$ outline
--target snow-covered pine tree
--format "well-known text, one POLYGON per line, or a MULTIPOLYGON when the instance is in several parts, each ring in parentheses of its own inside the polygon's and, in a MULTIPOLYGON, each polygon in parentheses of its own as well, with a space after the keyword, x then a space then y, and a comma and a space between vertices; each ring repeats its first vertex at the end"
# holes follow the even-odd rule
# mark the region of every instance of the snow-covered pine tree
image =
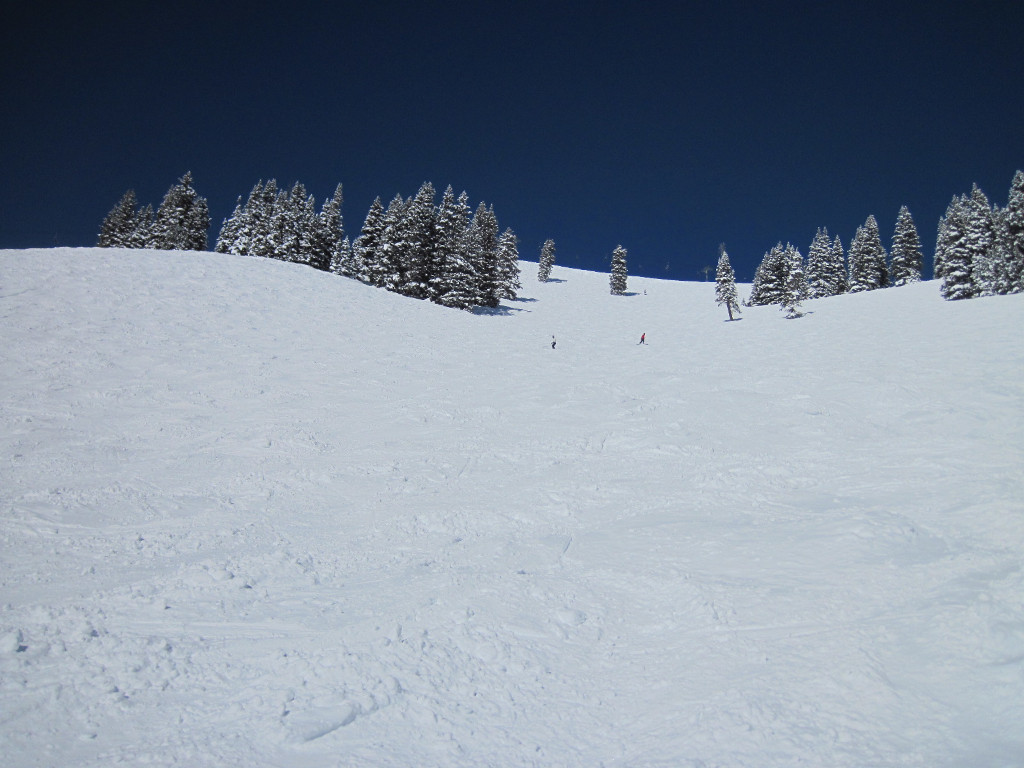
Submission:
POLYGON ((399 290, 406 295, 422 299, 428 297, 430 281, 436 270, 434 248, 435 207, 434 203, 435 189, 429 181, 423 183, 417 193, 409 202, 406 212, 404 226, 405 231, 402 270, 406 278, 399 290))
POLYGON ((740 314, 740 301, 735 280, 735 274, 730 262, 724 243, 719 245, 719 257, 716 270, 716 301, 719 306, 726 305, 730 321, 735 320, 733 313, 740 314))
POLYGON ((278 190, 275 179, 270 179, 263 185, 253 190, 253 195, 247 203, 246 211, 249 235, 245 253, 252 256, 268 258, 276 258, 277 249, 273 229, 275 214, 283 199, 283 193, 278 190))
POLYGON ((1005 270, 1008 293, 1024 293, 1024 171, 1017 170, 1012 182, 1005 211, 1006 242, 1005 251, 1006 265, 1005 270))
POLYGON ((246 202, 236 207, 232 215, 224 224, 217 244, 218 252, 229 253, 237 255, 249 255, 252 238, 252 225, 250 209, 256 196, 262 193, 262 179, 251 191, 246 202), (219 249, 223 247, 223 252, 219 249))
POLYGON ((484 307, 497 307, 500 302, 499 286, 497 276, 497 251, 499 232, 497 220, 492 207, 488 208, 481 200, 474 214, 464 240, 465 256, 472 266, 477 281, 474 305, 484 307))
POLYGON ((798 249, 788 242, 782 256, 786 269, 786 273, 781 304, 787 318, 797 318, 803 315, 800 309, 802 301, 808 297, 808 286, 803 266, 803 259, 798 249))
POLYGON ((130 246, 131 237, 136 225, 138 203, 133 189, 129 189, 104 219, 101 225, 97 246, 105 248, 125 248, 130 246))
POLYGON ((297 182, 292 192, 294 217, 292 224, 296 246, 292 257, 293 261, 325 270, 329 267, 329 256, 325 264, 316 264, 317 258, 314 253, 314 242, 317 236, 316 229, 318 225, 318 218, 315 197, 307 192, 302 184, 297 182))
POLYGON ((239 231, 242 225, 243 213, 243 205, 241 196, 239 195, 232 215, 223 221, 221 228, 216 241, 214 251, 223 254, 231 253, 232 248, 239 235, 239 231))
POLYGON ((550 275, 555 261, 555 242, 551 239, 547 239, 542 246, 539 258, 538 271, 538 282, 546 282, 550 279, 550 275))
POLYGON ((166 250, 206 250, 210 217, 206 199, 198 195, 192 185, 194 181, 189 171, 178 182, 169 189, 156 213, 151 232, 151 247, 166 250))
POLYGON ((151 235, 154 218, 154 213, 152 204, 148 204, 140 209, 134 219, 134 225, 128 243, 128 247, 137 249, 148 248, 151 240, 151 235))
POLYGON ((972 275, 972 264, 971 253, 966 244, 966 236, 969 202, 965 195, 953 198, 940 222, 936 246, 935 269, 936 278, 941 280, 940 293, 946 300, 957 300, 971 298, 977 295, 977 288, 972 275))
POLYGON ((830 284, 831 295, 839 295, 848 292, 849 288, 848 275, 845 252, 839 235, 836 235, 832 245, 830 256, 830 273, 831 277, 830 284))
POLYGON ((385 211, 380 197, 378 195, 371 205, 363 224, 360 234, 353 243, 353 259, 358 271, 354 276, 364 283, 373 284, 378 269, 376 265, 379 258, 379 252, 382 241, 385 211))
MULTIPOLYGON (((284 261, 298 261, 298 245, 297 220, 299 212, 295 203, 295 199, 291 192, 281 189, 278 194, 273 213, 270 219, 268 238, 271 245, 271 258, 284 261)), ((305 195, 305 188, 300 191, 305 195)))
POLYGON ((610 273, 610 286, 612 295, 622 295, 626 293, 628 276, 627 265, 627 250, 618 244, 612 255, 610 273))
POLYGON ((475 306, 477 281, 474 269, 466 257, 466 249, 464 245, 471 214, 467 194, 463 191, 457 199, 450 184, 446 189, 439 205, 435 222, 435 254, 438 272, 432 277, 429 290, 431 300, 444 306, 462 309, 470 309, 475 306))
POLYGON ((818 228, 809 249, 807 261, 807 278, 809 294, 809 298, 815 298, 833 295, 831 273, 831 252, 832 246, 827 228, 818 228))
POLYGON ((869 215, 864 225, 858 229, 849 251, 850 292, 856 292, 884 288, 888 286, 888 270, 886 264, 886 252, 881 242, 877 222, 873 215, 869 215))
POLYGON ((512 229, 507 227, 499 238, 497 256, 497 271, 499 291, 499 297, 509 299, 516 299, 521 288, 518 247, 518 240, 512 229))
POLYGON ((343 194, 342 184, 338 183, 332 197, 325 200, 320 212, 312 223, 311 231, 308 237, 311 256, 310 264, 316 268, 348 276, 354 275, 354 267, 349 256, 351 249, 343 246, 345 239, 342 214, 343 194))
POLYGON ((755 274, 751 292, 747 302, 748 306, 759 306, 777 304, 783 300, 787 273, 787 265, 783 257, 784 251, 782 243, 778 242, 770 251, 766 252, 755 274))
POLYGON ((903 205, 899 211, 892 240, 890 268, 890 278, 892 286, 900 286, 920 281, 923 267, 923 258, 919 236, 912 217, 907 206, 903 205))
POLYGON ((334 255, 329 266, 329 271, 335 274, 344 276, 354 278, 359 274, 359 265, 355 258, 354 252, 348 236, 344 236, 341 243, 334 255))
POLYGON ((975 286, 976 295, 991 295, 994 291, 996 267, 993 260, 991 249, 993 239, 992 224, 992 208, 986 196, 975 184, 972 189, 966 210, 964 238, 964 246, 969 251, 971 264, 971 276, 975 286))
POLYGON ((400 194, 396 194, 383 215, 381 239, 376 257, 371 267, 371 284, 392 292, 400 292, 405 282, 403 268, 407 246, 406 233, 406 213, 409 203, 400 194))

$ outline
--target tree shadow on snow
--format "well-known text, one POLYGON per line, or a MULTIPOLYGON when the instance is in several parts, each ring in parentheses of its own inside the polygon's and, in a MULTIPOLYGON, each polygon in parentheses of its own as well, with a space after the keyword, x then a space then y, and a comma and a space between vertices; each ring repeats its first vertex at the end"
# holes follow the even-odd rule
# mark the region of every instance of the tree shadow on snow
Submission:
POLYGON ((564 279, 554 278, 548 278, 547 283, 563 283, 568 282, 564 279))
POLYGON ((531 311, 524 308, 509 307, 504 305, 500 305, 497 307, 477 307, 472 310, 472 314, 490 316, 508 316, 515 312, 531 311))

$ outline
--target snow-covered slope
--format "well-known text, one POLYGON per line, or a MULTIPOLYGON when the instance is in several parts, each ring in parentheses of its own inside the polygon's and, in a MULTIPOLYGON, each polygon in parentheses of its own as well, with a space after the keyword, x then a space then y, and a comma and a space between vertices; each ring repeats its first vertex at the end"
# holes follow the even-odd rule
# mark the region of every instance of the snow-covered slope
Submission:
POLYGON ((750 308, 733 324, 713 301, 713 285, 630 279, 630 296, 610 296, 607 276, 555 267, 555 283, 536 284, 534 264, 524 264, 524 298, 489 316, 445 310, 292 264, 211 254, 62 249, 0 253, 0 747, 5 766, 187 765, 192 766, 1011 766, 1024 764, 1024 295, 944 303, 935 283, 810 302, 805 318, 786 321, 777 308, 750 308))

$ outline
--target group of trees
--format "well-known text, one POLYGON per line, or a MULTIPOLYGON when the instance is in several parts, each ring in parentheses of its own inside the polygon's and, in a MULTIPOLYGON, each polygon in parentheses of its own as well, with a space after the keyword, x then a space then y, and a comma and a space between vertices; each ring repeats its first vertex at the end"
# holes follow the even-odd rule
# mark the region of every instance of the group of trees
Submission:
MULTIPOLYGON (((396 195, 385 209, 379 197, 372 204, 359 235, 352 244, 343 232, 341 184, 317 212, 316 199, 297 181, 290 190, 278 189, 274 179, 256 184, 244 204, 240 196, 232 215, 224 221, 216 243, 216 252, 265 257, 306 264, 411 297, 463 309, 497 306, 502 298, 515 299, 520 288, 517 237, 510 228, 500 233, 493 207, 482 203, 472 212, 465 191, 456 197, 450 185, 436 204, 434 186, 426 181, 412 198, 396 195)), ((845 255, 840 237, 830 238, 827 228, 819 228, 811 243, 806 261, 795 245, 779 243, 765 254, 756 272, 747 306, 779 304, 794 318, 802 300, 908 284, 921 280, 923 258, 917 229, 906 205, 899 212, 889 254, 884 249, 873 214, 856 232, 845 255)), ((1024 292, 1024 171, 1015 172, 1006 207, 994 206, 975 184, 970 195, 954 196, 939 224, 933 272, 946 299, 1024 292)), ((210 218, 207 200, 196 193, 190 172, 169 189, 155 213, 151 204, 141 208, 132 189, 127 192, 101 223, 98 246, 206 251, 210 218)), ((733 271, 723 244, 719 256, 716 298, 732 314, 740 309, 733 271)), ((626 251, 620 244, 611 255, 611 294, 626 293, 626 251)), ((554 261, 554 240, 547 240, 540 251, 538 280, 548 281, 554 261)))
POLYGON ((265 182, 261 180, 253 187, 244 205, 239 197, 232 215, 223 222, 215 247, 216 252, 264 257, 304 264, 327 271, 343 259, 349 247, 344 231, 341 209, 343 200, 342 185, 338 185, 333 196, 325 201, 318 213, 315 197, 308 193, 301 182, 296 182, 290 190, 278 189, 275 179, 265 182))
POLYGON ((210 218, 207 200, 196 193, 191 174, 187 173, 169 189, 155 214, 151 204, 140 208, 134 190, 129 189, 102 222, 98 242, 99 247, 145 248, 175 250, 206 250, 210 218))
MULTIPOLYGON (((830 241, 827 229, 819 229, 811 244, 806 264, 795 246, 778 244, 766 253, 755 275, 748 305, 780 304, 792 317, 803 299, 903 285, 921 280, 923 265, 920 237, 907 207, 903 205, 898 215, 889 253, 883 247, 874 215, 869 216, 863 226, 859 227, 845 256, 839 236, 830 241)), ((1024 292, 1024 171, 1017 170, 1012 182, 1006 207, 991 205, 983 192, 975 184, 970 195, 955 196, 939 223, 934 262, 934 277, 942 281, 940 292, 944 298, 952 300, 987 295, 1024 292)))
POLYGON ((502 298, 515 298, 520 286, 517 239, 511 228, 500 233, 493 207, 481 203, 472 214, 465 191, 457 199, 450 185, 437 205, 433 184, 425 182, 414 197, 395 196, 386 209, 378 196, 371 205, 360 234, 351 244, 343 232, 341 184, 317 214, 315 201, 298 182, 287 192, 277 190, 275 181, 257 183, 244 206, 240 198, 232 217, 225 221, 216 245, 219 252, 276 258, 306 264, 401 294, 456 308, 495 307, 502 298))
MULTIPOLYGON (((397 195, 385 209, 379 197, 372 203, 360 234, 351 244, 345 234, 342 215, 343 194, 340 183, 318 212, 315 198, 298 181, 288 190, 278 188, 275 180, 257 182, 244 203, 239 196, 233 214, 223 222, 215 247, 216 252, 265 257, 306 264, 395 292, 457 308, 496 307, 503 298, 515 299, 520 288, 517 237, 510 228, 500 233, 493 207, 482 203, 472 212, 465 192, 456 197, 450 185, 436 206, 434 186, 427 181, 412 198, 397 195)), ((140 209, 134 192, 130 189, 102 222, 98 246, 119 247, 206 250, 210 218, 206 200, 195 193, 190 172, 170 189, 155 215, 151 206, 140 209)))
POLYGON ((934 276, 942 281, 941 292, 946 299, 954 300, 986 295, 1024 292, 1024 171, 1018 170, 1013 179, 1005 208, 991 205, 983 192, 975 184, 970 194, 953 198, 939 224, 934 263, 934 276))
POLYGON ((830 238, 827 228, 819 228, 811 243, 806 263, 797 247, 789 243, 784 248, 781 242, 766 253, 756 272, 748 306, 780 304, 792 315, 802 300, 877 289, 920 281, 923 259, 920 242, 914 222, 907 208, 900 209, 889 255, 882 244, 876 219, 872 214, 857 230, 846 255, 839 237, 830 238))

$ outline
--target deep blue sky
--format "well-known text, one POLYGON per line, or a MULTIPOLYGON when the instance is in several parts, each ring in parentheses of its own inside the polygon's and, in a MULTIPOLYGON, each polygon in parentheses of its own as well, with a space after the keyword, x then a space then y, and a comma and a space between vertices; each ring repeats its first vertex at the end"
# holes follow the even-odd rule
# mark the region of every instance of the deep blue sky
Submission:
POLYGON ((1024 167, 1024 3, 661 3, 354 3, 150 3, 28 4, 7 13, 2 34, 0 248, 94 244, 102 218, 129 187, 153 206, 187 169, 212 208, 211 244, 235 201, 261 179, 300 180, 320 201, 344 183, 346 230, 356 235, 374 196, 413 195, 425 179, 494 204, 500 223, 517 231, 522 258, 535 260, 543 239, 555 238, 558 264, 605 270, 616 244, 628 248, 630 273, 698 280, 724 240, 740 278, 749 281, 764 252, 777 241, 792 241, 805 253, 818 225, 848 241, 869 213, 877 217, 887 247, 900 205, 910 206, 930 260, 937 222, 950 198, 978 183, 994 203, 1004 204, 1014 171, 1024 167))

